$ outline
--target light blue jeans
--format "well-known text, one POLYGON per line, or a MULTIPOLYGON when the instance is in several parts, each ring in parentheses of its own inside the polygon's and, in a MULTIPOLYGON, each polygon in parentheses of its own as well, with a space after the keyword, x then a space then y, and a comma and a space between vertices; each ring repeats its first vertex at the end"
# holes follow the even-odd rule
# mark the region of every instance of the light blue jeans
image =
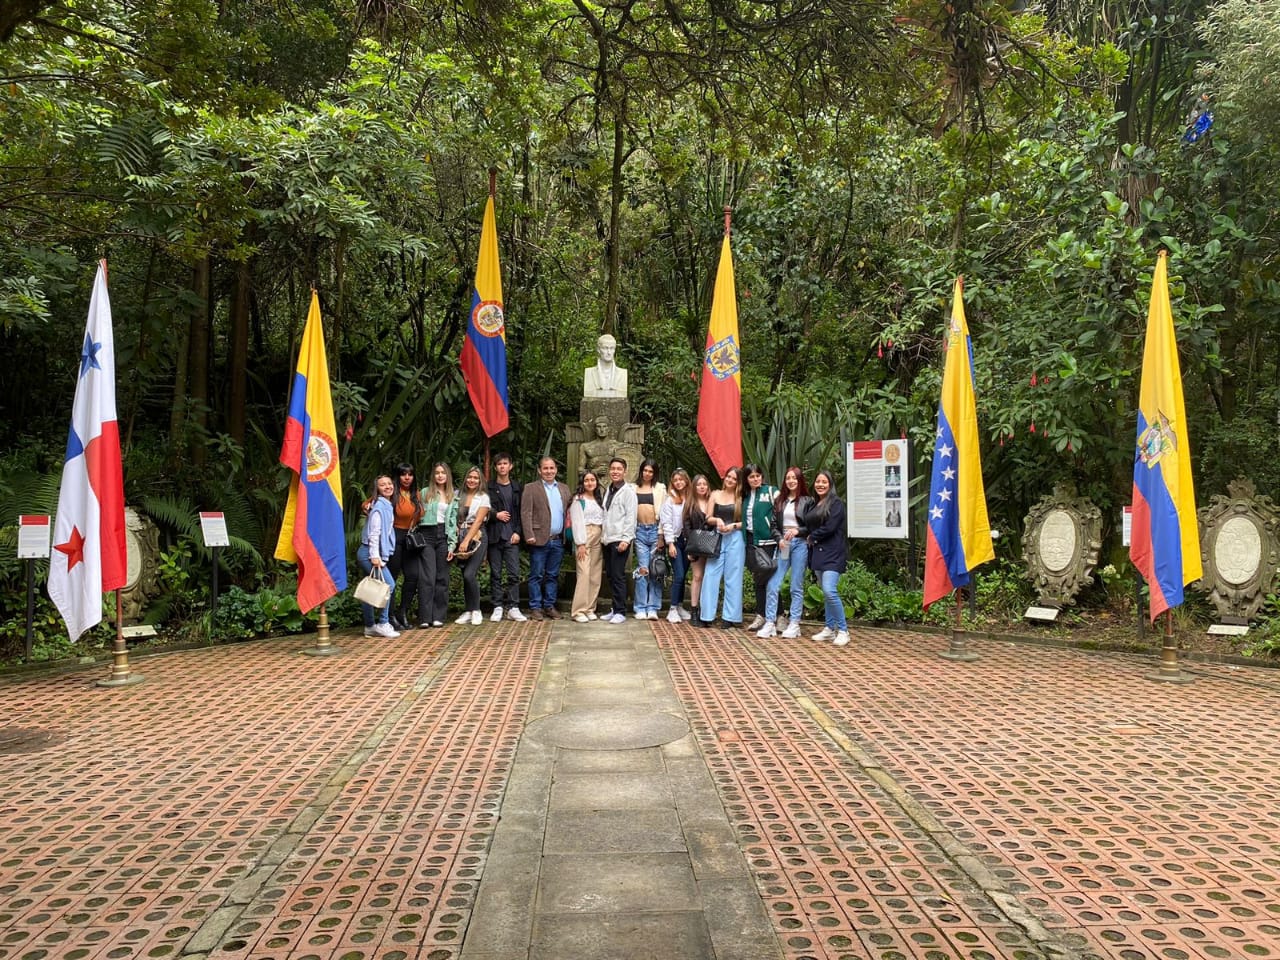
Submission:
POLYGON ((706 561, 701 587, 699 610, 699 615, 704 622, 714 621, 720 592, 721 580, 725 581, 721 619, 727 623, 740 623, 742 619, 742 591, 745 550, 743 534, 739 529, 722 535, 721 551, 718 557, 706 561))
MULTIPOLYGON (((654 582, 651 574, 642 576, 636 573, 635 578, 633 606, 636 613, 657 612, 662 602, 662 588, 654 582)), ((635 569, 649 568, 652 554, 657 541, 658 524, 637 524, 634 542, 635 558, 635 569)))
POLYGON ((820 583, 823 591, 825 624, 828 629, 839 631, 847 631, 847 623, 844 607, 837 591, 837 586, 841 573, 837 571, 820 571, 820 583))
POLYGON ((765 620, 771 623, 777 620, 780 594, 784 578, 790 569, 790 621, 798 623, 803 616, 804 596, 804 579, 808 558, 808 544, 797 536, 791 541, 789 557, 784 560, 779 549, 778 565, 767 586, 765 620))
MULTIPOLYGON (((372 628, 377 623, 388 623, 391 605, 390 600, 387 605, 380 609, 376 609, 368 604, 361 602, 363 620, 365 628, 372 628)), ((357 561, 363 572, 367 575, 373 570, 367 545, 361 545, 357 552, 357 561)), ((381 578, 394 588, 394 581, 385 562, 379 569, 381 578)))

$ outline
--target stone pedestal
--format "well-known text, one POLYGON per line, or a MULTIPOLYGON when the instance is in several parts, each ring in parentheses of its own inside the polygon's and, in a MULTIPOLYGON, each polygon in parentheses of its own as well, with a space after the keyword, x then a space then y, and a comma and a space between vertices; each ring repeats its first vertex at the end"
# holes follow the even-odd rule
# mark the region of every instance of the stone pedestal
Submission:
POLYGON ((600 473, 602 483, 607 483, 607 467, 610 459, 620 457, 627 462, 627 478, 632 479, 642 457, 644 425, 630 423, 630 404, 626 398, 584 398, 580 401, 580 422, 566 425, 567 454, 566 461, 566 476, 571 488, 576 484, 579 474, 589 466, 600 473))

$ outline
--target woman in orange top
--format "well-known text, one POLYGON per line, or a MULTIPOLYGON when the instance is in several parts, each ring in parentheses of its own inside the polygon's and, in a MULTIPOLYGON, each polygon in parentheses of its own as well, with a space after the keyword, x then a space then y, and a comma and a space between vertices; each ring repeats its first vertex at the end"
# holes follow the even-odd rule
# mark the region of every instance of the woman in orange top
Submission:
POLYGON ((418 552, 408 547, 406 539, 409 530, 417 525, 423 514, 423 508, 415 482, 415 471, 413 466, 407 463, 399 463, 395 469, 396 479, 395 490, 392 500, 395 549, 387 565, 393 581, 403 572, 404 578, 398 603, 393 595, 391 606, 390 620, 396 630, 406 630, 411 616, 411 604, 419 589, 420 563, 418 552))

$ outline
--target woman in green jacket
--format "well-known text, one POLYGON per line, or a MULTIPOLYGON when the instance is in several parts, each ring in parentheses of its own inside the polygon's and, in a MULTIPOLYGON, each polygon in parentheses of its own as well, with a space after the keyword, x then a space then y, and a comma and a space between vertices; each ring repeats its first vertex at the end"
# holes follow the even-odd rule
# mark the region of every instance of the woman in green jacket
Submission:
POLYGON ((772 570, 757 570, 753 560, 756 546, 760 546, 771 552, 776 551, 776 541, 773 530, 774 501, 778 494, 777 489, 766 482, 761 468, 755 464, 747 464, 744 468, 747 487, 743 502, 743 527, 746 534, 746 564, 752 573, 755 602, 755 617, 746 630, 756 631, 764 625, 768 584, 773 574, 772 570))

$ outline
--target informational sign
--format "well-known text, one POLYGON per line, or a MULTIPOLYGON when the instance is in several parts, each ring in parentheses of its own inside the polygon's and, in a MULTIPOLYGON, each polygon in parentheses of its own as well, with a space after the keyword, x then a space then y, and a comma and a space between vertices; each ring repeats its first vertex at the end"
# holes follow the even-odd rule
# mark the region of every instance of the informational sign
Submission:
POLYGON ((20 515, 17 551, 17 559, 50 559, 51 531, 50 517, 46 515, 20 515))
POLYGON ((907 539, 909 535, 906 494, 909 480, 908 440, 857 441, 847 444, 848 534, 849 538, 907 539))
POLYGON ((1133 510, 1132 506, 1124 506, 1122 509, 1122 545, 1126 547, 1130 545, 1131 541, 1133 510))
POLYGON ((229 539, 224 514, 220 512, 201 512, 199 515, 202 532, 206 547, 224 547, 229 546, 229 539))

